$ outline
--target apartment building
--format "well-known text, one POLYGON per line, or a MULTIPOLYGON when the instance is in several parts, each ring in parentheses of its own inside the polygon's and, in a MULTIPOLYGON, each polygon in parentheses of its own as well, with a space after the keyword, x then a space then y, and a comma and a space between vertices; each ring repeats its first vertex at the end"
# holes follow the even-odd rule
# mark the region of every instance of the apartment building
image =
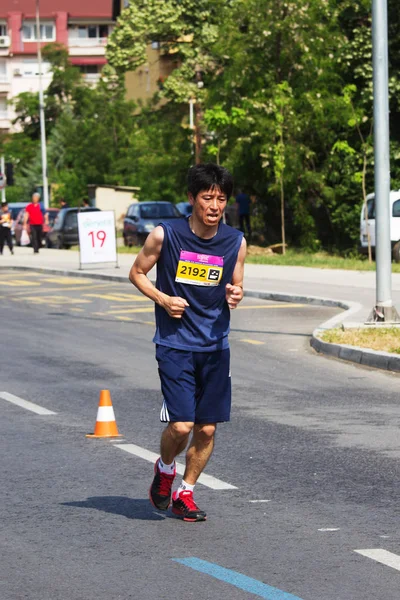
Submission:
MULTIPOLYGON (((105 51, 107 39, 111 32, 120 9, 120 0, 40 0, 40 42, 42 46, 54 41, 67 46, 71 62, 80 69, 84 78, 90 83, 98 81, 101 69, 106 62, 105 51)), ((39 78, 37 54, 37 32, 35 18, 36 0, 0 0, 0 131, 12 131, 12 121, 15 115, 11 101, 16 96, 22 92, 39 92, 39 78)), ((49 71, 49 65, 43 62, 42 69, 44 88, 49 85, 51 78, 49 71)))

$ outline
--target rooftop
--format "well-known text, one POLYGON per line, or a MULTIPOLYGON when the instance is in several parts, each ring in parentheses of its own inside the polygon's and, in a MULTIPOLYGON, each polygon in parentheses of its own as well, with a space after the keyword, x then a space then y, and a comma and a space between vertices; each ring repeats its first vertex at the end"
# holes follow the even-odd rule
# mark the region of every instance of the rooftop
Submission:
MULTIPOLYGON (((112 18, 113 14, 113 9, 115 2, 111 0, 40 0, 40 18, 53 18, 54 14, 58 12, 67 12, 71 18, 88 18, 92 17, 107 18, 112 18)), ((35 18, 35 8, 36 4, 35 0, 1 0, 0 5, 0 18, 6 18, 10 12, 22 12, 25 18, 35 18)))

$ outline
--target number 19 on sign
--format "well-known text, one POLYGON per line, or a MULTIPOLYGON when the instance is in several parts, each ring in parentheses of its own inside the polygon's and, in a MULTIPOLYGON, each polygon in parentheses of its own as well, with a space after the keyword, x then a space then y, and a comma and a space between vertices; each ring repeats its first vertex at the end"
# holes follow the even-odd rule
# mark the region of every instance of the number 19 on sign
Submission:
POLYGON ((91 230, 88 234, 89 237, 91 237, 91 245, 93 249, 97 246, 103 247, 105 241, 107 236, 105 231, 104 230, 100 230, 96 232, 91 230))

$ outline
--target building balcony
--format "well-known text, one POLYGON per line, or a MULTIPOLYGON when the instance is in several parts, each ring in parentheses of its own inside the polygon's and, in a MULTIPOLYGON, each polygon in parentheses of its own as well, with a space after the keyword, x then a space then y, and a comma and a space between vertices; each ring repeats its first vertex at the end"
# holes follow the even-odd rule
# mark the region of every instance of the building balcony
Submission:
POLYGON ((2 74, 0 72, 0 93, 7 93, 10 91, 11 83, 7 76, 8 75, 2 74))
POLYGON ((90 38, 81 38, 69 37, 69 52, 70 56, 88 56, 92 55, 99 56, 105 56, 105 50, 108 38, 104 37, 90 38))
POLYGON ((100 79, 101 75, 101 73, 82 73, 82 76, 85 82, 90 85, 90 84, 94 85, 97 84, 100 79))
POLYGON ((9 130, 11 126, 11 123, 8 112, 4 110, 0 110, 0 131, 3 130, 9 130))

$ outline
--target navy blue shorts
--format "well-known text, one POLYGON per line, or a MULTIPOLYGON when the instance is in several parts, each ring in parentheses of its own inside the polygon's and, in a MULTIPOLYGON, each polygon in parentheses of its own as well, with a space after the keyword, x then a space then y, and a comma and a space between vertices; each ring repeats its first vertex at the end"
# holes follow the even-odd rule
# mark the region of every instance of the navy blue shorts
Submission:
POLYGON ((156 358, 158 362, 162 393, 164 398, 160 416, 161 422, 192 422, 200 424, 223 422, 230 420, 231 399, 230 349, 212 352, 194 352, 174 349, 156 344, 156 358))

